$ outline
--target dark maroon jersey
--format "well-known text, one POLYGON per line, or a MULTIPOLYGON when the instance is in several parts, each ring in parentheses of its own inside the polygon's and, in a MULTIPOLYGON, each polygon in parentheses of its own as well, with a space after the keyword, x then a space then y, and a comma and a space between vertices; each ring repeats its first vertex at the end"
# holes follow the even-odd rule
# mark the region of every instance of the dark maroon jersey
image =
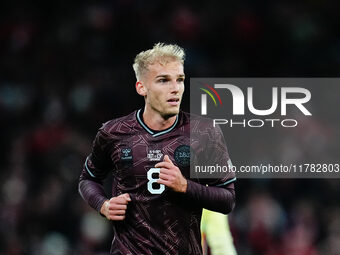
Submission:
POLYGON ((208 161, 228 166, 229 157, 222 133, 219 128, 213 128, 205 123, 202 119, 183 112, 178 113, 175 123, 169 128, 161 131, 152 130, 143 122, 141 109, 124 117, 112 120, 104 124, 99 130, 93 144, 92 152, 87 158, 80 178, 79 189, 81 195, 92 207, 99 211, 104 201, 108 199, 102 186, 102 181, 110 171, 113 175, 112 196, 117 196, 124 193, 129 193, 131 200, 128 205, 125 220, 121 221, 112 221, 114 229, 114 236, 110 254, 170 254, 202 254, 201 246, 200 223, 202 208, 228 213, 233 209, 235 196, 234 187, 235 175, 231 172, 226 173, 221 178, 209 179, 190 178, 190 165, 208 161), (154 167, 167 154, 174 164, 179 167, 183 175, 188 180, 187 193, 178 193, 163 185, 157 183, 159 169, 154 167), (190 125, 192 131, 198 135, 200 139, 190 138, 190 125), (215 149, 209 151, 209 146, 215 149), (207 150, 211 153, 203 153, 207 150))

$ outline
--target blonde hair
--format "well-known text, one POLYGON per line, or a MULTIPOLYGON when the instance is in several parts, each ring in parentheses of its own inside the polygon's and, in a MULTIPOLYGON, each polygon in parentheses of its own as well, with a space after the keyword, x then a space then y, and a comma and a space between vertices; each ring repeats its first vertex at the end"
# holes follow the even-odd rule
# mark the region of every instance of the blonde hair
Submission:
POLYGON ((185 55, 184 49, 179 46, 175 44, 170 44, 158 43, 153 46, 153 48, 145 51, 140 52, 135 58, 133 66, 137 80, 140 80, 141 76, 148 70, 148 66, 157 62, 161 64, 165 64, 171 61, 178 61, 184 65, 185 55))

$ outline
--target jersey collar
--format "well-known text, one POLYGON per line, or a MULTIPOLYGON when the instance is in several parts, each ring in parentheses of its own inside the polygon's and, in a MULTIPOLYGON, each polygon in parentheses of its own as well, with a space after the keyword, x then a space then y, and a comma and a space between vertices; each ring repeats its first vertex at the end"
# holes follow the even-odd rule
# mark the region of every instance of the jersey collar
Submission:
POLYGON ((168 128, 164 130, 156 131, 149 128, 144 122, 142 117, 142 113, 143 113, 142 109, 139 109, 136 114, 136 117, 139 124, 150 134, 154 137, 157 137, 164 134, 168 133, 172 130, 174 129, 177 124, 178 120, 178 115, 176 115, 176 119, 173 125, 168 128))

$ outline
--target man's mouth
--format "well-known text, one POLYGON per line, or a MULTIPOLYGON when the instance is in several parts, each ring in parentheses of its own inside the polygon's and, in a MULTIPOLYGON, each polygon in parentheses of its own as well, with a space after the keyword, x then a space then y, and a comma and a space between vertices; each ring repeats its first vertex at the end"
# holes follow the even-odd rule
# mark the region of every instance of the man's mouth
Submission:
POLYGON ((179 98, 171 98, 168 100, 166 101, 170 103, 169 104, 173 106, 177 106, 179 104, 180 100, 179 98))

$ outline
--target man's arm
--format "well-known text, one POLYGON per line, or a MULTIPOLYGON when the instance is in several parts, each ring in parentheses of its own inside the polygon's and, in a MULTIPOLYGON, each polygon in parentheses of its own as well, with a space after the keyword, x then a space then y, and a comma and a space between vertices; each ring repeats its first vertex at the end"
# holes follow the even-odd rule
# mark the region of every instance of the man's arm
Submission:
POLYGON ((235 205, 235 196, 234 183, 230 183, 223 186, 206 186, 187 179, 188 185, 187 190, 185 194, 192 199, 193 202, 198 203, 204 208, 214 211, 226 214, 230 213, 233 209, 235 205))
POLYGON ((101 212, 102 205, 103 205, 106 200, 108 200, 105 193, 102 180, 91 177, 84 169, 83 170, 80 177, 78 188, 80 194, 85 201, 93 208, 99 212, 101 212))
POLYGON ((183 193, 190 198, 190 200, 196 204, 198 204, 204 208, 214 211, 220 212, 226 214, 232 211, 234 207, 235 203, 235 195, 234 186, 233 182, 237 179, 234 178, 224 183, 217 186, 209 186, 203 185, 187 179, 183 176, 179 168, 173 164, 169 157, 166 155, 163 162, 158 163, 154 166, 160 169, 160 173, 159 178, 157 182, 166 186, 177 192, 183 193))
MULTIPOLYGON (((205 185, 208 182, 204 181, 204 185, 193 181, 188 180, 186 195, 193 201, 200 204, 205 208, 214 211, 220 212, 226 214, 231 212, 235 205, 235 194, 234 183, 236 180, 235 173, 231 171, 227 171, 221 175, 212 176, 213 179, 209 180, 208 185, 205 185)), ((211 166, 217 164, 221 166, 231 166, 231 162, 224 137, 222 131, 218 125, 216 126, 212 125, 209 119, 208 124, 204 123, 205 127, 208 127, 198 138, 203 149, 198 156, 199 165, 211 166)))
POLYGON ((106 200, 108 200, 107 196, 105 193, 103 185, 103 181, 106 177, 107 173, 112 169, 112 163, 108 151, 108 147, 109 135, 100 128, 93 142, 92 150, 90 155, 86 158, 81 175, 80 176, 78 188, 80 193, 82 197, 91 207, 100 212, 102 206, 106 200))
POLYGON ((109 171, 113 169, 111 158, 110 158, 108 145, 110 144, 110 139, 109 134, 100 129, 97 134, 93 144, 92 152, 87 158, 80 176, 78 189, 83 199, 93 208, 110 220, 124 220, 128 202, 131 201, 129 194, 123 194, 119 196, 108 199, 103 186, 103 181, 109 171))

